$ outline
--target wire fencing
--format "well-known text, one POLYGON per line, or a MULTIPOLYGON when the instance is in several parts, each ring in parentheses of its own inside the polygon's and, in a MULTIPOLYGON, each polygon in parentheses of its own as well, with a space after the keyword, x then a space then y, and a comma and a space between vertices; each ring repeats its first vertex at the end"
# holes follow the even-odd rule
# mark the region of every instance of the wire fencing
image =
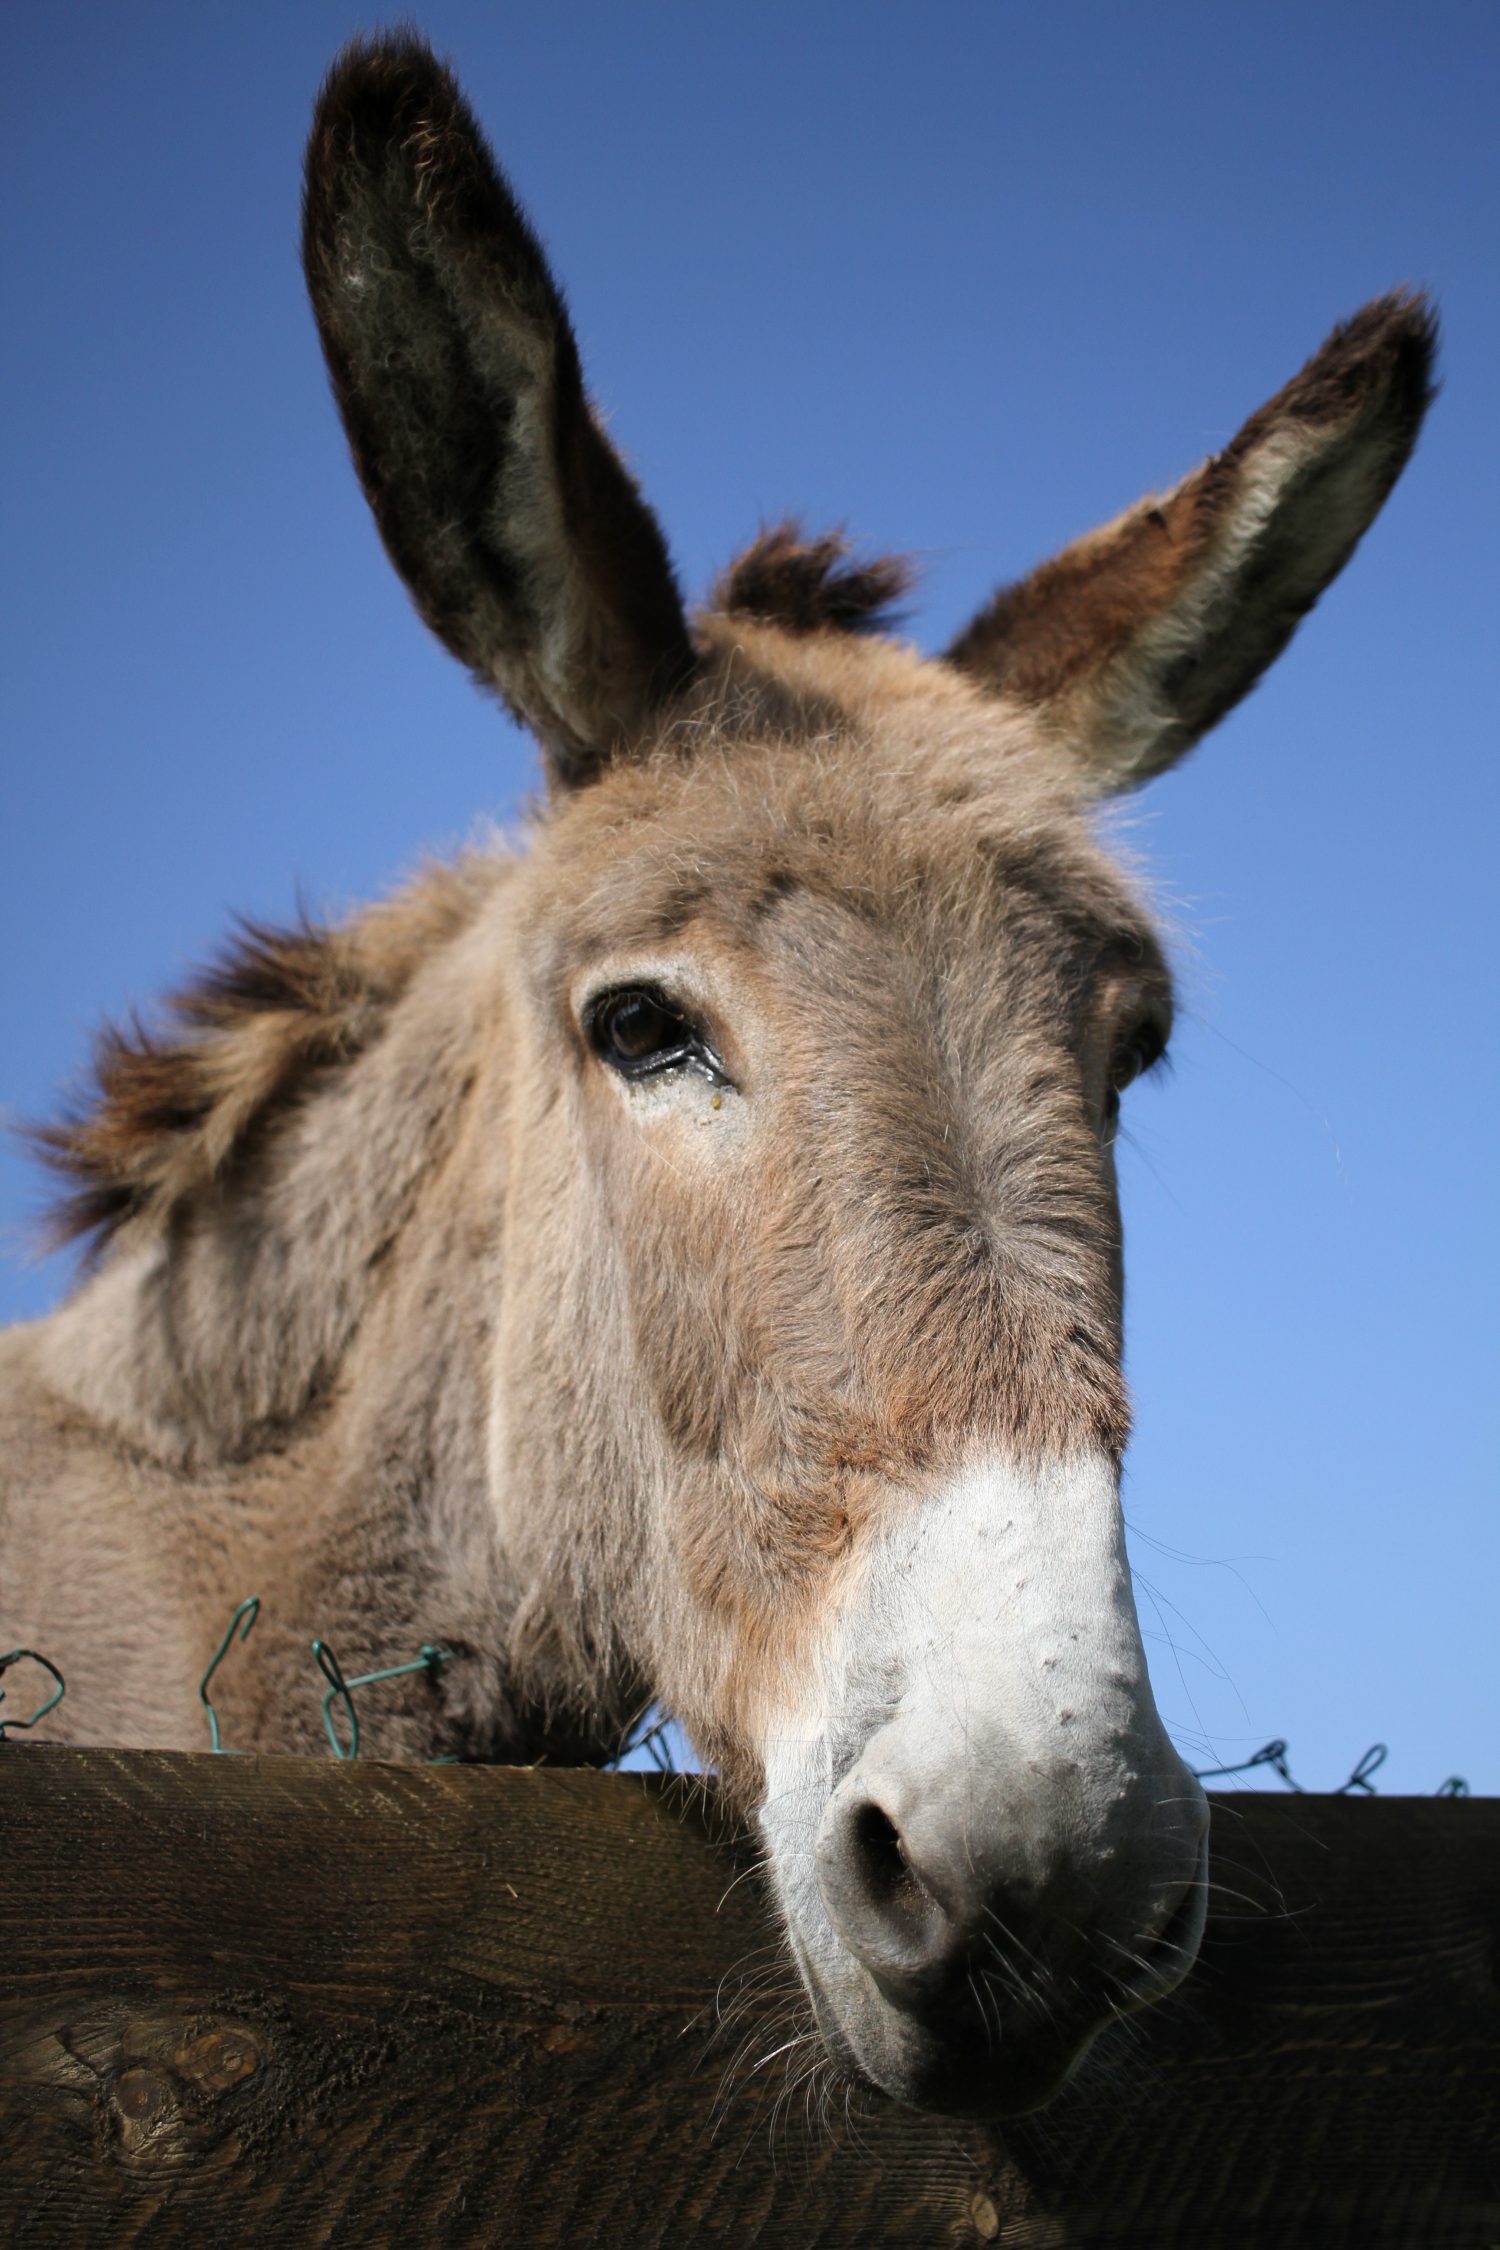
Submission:
MULTIPOLYGON (((451 1650, 425 1642, 409 1660, 347 1677, 329 1641, 318 1636, 310 1642, 312 1662, 322 1684, 322 1720, 331 1755, 341 1762, 358 1758, 363 1738, 356 1693, 395 1679, 423 1674, 430 1678, 454 1659, 451 1650)), ((680 1724, 655 1702, 628 1725, 615 1751, 603 1763, 603 1771, 652 1770, 665 1773, 695 1773, 703 1771, 680 1724)), ((1372 1742, 1343 1781, 1328 1791, 1312 1791, 1292 1773, 1288 1741, 1275 1737, 1242 1761, 1194 1770, 1199 1782, 1272 1771, 1287 1790, 1298 1794, 1377 1795, 1374 1776, 1390 1754, 1385 1742, 1372 1742)), ((203 1673, 198 1689, 213 1754, 234 1754, 234 1747, 222 1739, 219 1717, 210 1694, 211 1683, 235 1644, 247 1641, 262 1607, 259 1596, 249 1596, 237 1606, 203 1673)), ((25 1647, 0 1655, 0 1677, 27 1659, 49 1676, 52 1688, 27 1718, 0 1713, 0 1745, 13 1733, 28 1733, 60 1705, 67 1690, 62 1672, 47 1656, 25 1647)), ((1452 1773, 1432 1793, 1439 1797, 1464 1797, 1472 1793, 1465 1777, 1452 1773)), ((432 1763, 461 1763, 450 1755, 432 1763)), ((7 1700, 0 1686, 0 1706, 7 1700)))

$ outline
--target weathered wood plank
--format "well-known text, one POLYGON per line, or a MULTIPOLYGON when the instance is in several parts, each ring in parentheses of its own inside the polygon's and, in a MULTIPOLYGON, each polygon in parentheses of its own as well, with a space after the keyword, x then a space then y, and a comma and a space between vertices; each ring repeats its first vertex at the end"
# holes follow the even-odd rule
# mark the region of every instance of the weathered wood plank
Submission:
POLYGON ((805 2050, 749 2068, 790 2034, 770 1923, 691 1792, 636 1777, 7 1748, 0 1752, 0 2238, 24 2250, 115 2244, 547 2245, 984 2243, 1078 2250, 1483 2250, 1500 2241, 1500 1803, 1221 1797, 1214 1807, 1219 1896, 1201 1969, 1180 1999, 1100 2043, 1080 2085, 1034 2123, 997 2135, 866 2103, 826 2121, 800 2079, 805 2050), (740 2011, 727 2032, 715 2023, 720 1990, 740 2011))

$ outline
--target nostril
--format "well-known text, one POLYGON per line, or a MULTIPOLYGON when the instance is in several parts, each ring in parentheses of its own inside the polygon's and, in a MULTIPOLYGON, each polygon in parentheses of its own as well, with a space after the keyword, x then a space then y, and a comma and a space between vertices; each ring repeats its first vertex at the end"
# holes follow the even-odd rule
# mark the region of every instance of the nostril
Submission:
POLYGON ((944 1905, 922 1873, 896 1820, 875 1798, 866 1797, 844 1805, 826 1828, 819 1849, 819 1878, 826 1908, 843 1943, 881 1981, 905 1991, 943 1973, 958 1935, 944 1905))
POLYGON ((869 1800, 858 1807, 852 1825, 851 1841, 858 1859, 864 1888, 872 1904, 884 1914, 913 1922, 923 1919, 935 1903, 910 1863, 898 1827, 881 1806, 869 1800))

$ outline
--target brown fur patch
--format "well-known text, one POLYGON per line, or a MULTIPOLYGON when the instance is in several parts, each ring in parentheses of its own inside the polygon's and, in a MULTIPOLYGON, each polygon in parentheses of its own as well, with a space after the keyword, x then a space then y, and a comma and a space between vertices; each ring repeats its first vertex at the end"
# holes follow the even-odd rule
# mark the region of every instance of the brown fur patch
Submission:
POLYGON ((1299 373, 1248 420, 1230 445, 1160 498, 1149 498, 999 592, 945 652, 950 662, 1023 704, 1068 710, 1107 764, 1114 735, 1108 703, 1142 694, 1158 712, 1155 742, 1120 766, 1126 781, 1160 770, 1232 707, 1278 653, 1352 551, 1408 458, 1432 395, 1437 318, 1425 297, 1399 291, 1369 304, 1336 329, 1299 373), (1277 447, 1299 449, 1302 464, 1263 521, 1242 522, 1241 510, 1257 511, 1257 466, 1277 447), (1224 555, 1237 539, 1243 546, 1231 563, 1224 555), (1175 616, 1181 630, 1162 635, 1175 616))
POLYGON ((763 531, 715 582, 711 605, 724 614, 749 616, 799 634, 828 630, 850 633, 888 631, 898 620, 898 606, 910 592, 916 575, 906 558, 890 555, 851 560, 851 543, 841 532, 807 538, 796 519, 787 519, 763 531))
POLYGON ((46 1164, 71 1184, 49 1213, 46 1231, 56 1243, 93 1236, 96 1252, 137 1217, 163 1221, 189 1197, 222 1177, 255 1128, 293 1101, 315 1071, 349 1060, 369 1046, 424 955, 467 921, 482 890, 485 862, 476 855, 451 867, 433 867, 403 892, 337 928, 305 919, 288 929, 245 920, 221 955, 166 1001, 160 1029, 134 1016, 123 1026, 105 1024, 95 1042, 92 1095, 60 1123, 32 1128, 28 1136, 46 1164))

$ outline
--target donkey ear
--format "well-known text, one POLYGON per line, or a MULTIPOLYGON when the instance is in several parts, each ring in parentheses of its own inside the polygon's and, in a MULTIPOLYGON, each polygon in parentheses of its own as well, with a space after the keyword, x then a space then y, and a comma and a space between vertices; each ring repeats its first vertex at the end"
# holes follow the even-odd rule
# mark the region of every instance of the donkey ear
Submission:
POLYGON ((1149 499, 998 594, 946 652, 949 660, 1007 697, 1044 709, 1071 738, 1099 796, 1139 784, 1175 761, 1249 690, 1353 551, 1410 454, 1430 397, 1436 320, 1425 299, 1400 292, 1373 302, 1333 333, 1308 366, 1248 422, 1231 444, 1164 497, 1149 499))
POLYGON ((542 740, 553 782, 582 782, 689 672, 694 656, 660 527, 588 408, 573 331, 541 250, 452 78, 420 41, 394 36, 350 45, 335 65, 318 101, 308 148, 303 221, 304 264, 315 316, 357 469, 387 549, 427 624, 542 740))

